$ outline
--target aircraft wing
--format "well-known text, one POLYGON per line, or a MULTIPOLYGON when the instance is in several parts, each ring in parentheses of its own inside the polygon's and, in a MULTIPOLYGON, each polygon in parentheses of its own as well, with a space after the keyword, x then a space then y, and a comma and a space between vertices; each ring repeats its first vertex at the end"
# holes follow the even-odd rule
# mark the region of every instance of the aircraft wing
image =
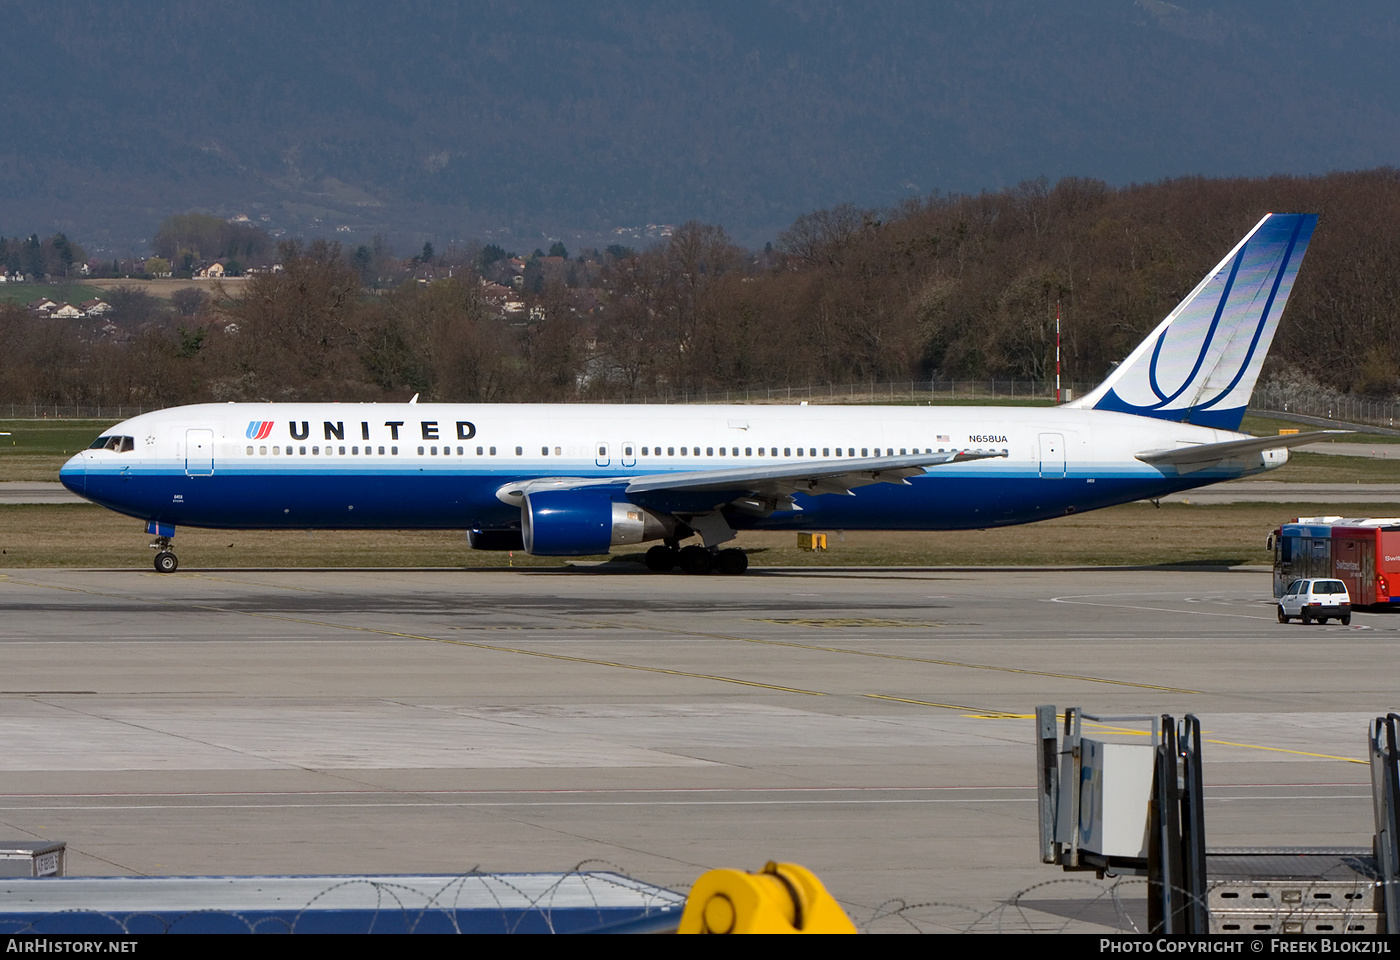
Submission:
POLYGON ((1175 466, 1182 472, 1190 472, 1205 468, 1217 462, 1267 450, 1287 448, 1304 444, 1329 436, 1354 432, 1345 430, 1324 430, 1204 444, 1195 444, 1137 454, 1136 459, 1154 466, 1165 465, 1175 466))
POLYGON ((766 466, 647 475, 631 479, 625 489, 628 494, 661 491, 719 491, 742 490, 759 496, 786 496, 796 493, 819 495, 828 493, 849 494, 853 488, 876 483, 908 484, 907 478, 927 473, 927 468, 952 463, 1006 456, 998 451, 955 451, 946 453, 891 456, 872 458, 787 462, 766 466))
POLYGON ((507 484, 497 491, 498 499, 518 505, 527 494, 603 486, 619 486, 626 495, 648 501, 663 509, 690 511, 712 509, 725 502, 736 501, 736 506, 761 512, 791 508, 793 495, 851 494, 854 488, 876 483, 908 484, 908 477, 922 475, 935 466, 1006 456, 1002 451, 971 450, 868 458, 785 462, 770 465, 600 478, 558 477, 536 479, 507 484))

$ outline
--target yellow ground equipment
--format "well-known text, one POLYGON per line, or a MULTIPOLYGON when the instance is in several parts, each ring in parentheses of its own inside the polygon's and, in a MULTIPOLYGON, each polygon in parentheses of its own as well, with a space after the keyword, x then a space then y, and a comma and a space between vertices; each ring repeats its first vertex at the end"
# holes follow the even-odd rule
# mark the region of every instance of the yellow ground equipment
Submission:
POLYGON ((677 932, 683 934, 715 933, 758 934, 815 934, 856 933, 856 928, 814 874, 798 864, 769 862, 757 874, 728 869, 711 870, 697 880, 687 901, 677 932))

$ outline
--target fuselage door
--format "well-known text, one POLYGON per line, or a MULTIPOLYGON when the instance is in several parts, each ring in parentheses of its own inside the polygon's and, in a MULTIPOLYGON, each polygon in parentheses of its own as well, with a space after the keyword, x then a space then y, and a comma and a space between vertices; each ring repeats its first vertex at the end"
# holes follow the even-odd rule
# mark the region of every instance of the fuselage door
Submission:
POLYGON ((1045 478, 1064 478, 1066 474, 1066 465, 1063 435, 1051 433, 1043 433, 1039 435, 1040 453, 1040 477, 1045 478))
POLYGON ((598 467, 606 467, 610 465, 609 443, 603 442, 596 442, 594 448, 596 455, 595 462, 598 467))
POLYGON ((621 465, 625 468, 631 468, 636 466, 637 449, 636 445, 631 441, 624 441, 621 446, 621 465))
POLYGON ((213 474, 213 451, 214 435, 212 430, 202 429, 189 429, 186 433, 186 473, 190 476, 208 476, 213 474))

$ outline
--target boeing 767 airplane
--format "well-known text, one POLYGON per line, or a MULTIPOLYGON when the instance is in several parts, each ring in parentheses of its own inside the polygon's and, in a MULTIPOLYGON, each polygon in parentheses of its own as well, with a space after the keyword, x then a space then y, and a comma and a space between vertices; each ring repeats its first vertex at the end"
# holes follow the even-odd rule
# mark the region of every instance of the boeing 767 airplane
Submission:
POLYGON ((179 526, 243 529, 461 529, 478 549, 516 549, 543 556, 580 556, 655 541, 645 558, 650 569, 739 574, 748 566, 743 550, 720 548, 742 530, 947 530, 1020 524, 1148 498, 1270 470, 1288 461, 1288 447, 1316 438, 1316 433, 1257 438, 1237 432, 1317 220, 1313 215, 1271 214, 1264 217, 1099 387, 1079 400, 1052 408, 839 406, 370 404, 239 403, 184 406, 137 416, 112 428, 61 468, 66 487, 97 504, 145 521, 159 572, 178 568, 172 540, 179 526))

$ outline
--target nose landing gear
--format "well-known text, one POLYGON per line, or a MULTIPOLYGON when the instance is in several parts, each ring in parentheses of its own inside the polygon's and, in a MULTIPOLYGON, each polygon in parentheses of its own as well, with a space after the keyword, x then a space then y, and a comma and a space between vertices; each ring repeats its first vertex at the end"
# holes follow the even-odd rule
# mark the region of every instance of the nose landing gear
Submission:
POLYGON ((174 573, 178 568, 178 560, 172 549, 172 538, 168 536, 158 536, 149 546, 157 551, 154 560, 154 569, 159 573, 174 573))

